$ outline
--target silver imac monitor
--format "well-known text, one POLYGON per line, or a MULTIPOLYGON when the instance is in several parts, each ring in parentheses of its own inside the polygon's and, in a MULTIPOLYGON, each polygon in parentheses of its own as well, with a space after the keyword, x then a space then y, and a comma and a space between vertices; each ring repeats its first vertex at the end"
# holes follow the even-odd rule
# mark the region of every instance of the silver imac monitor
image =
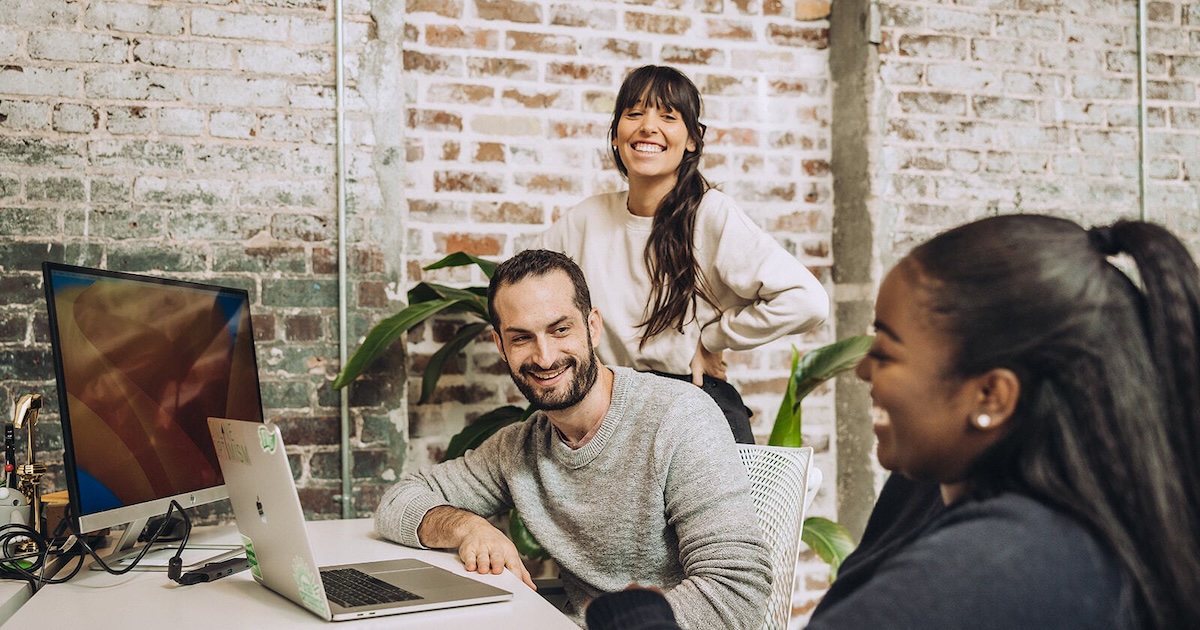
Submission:
MULTIPOLYGON (((207 425, 209 416, 262 422, 263 417, 248 293, 239 289, 46 262, 43 269, 64 447, 63 459, 71 522, 79 535, 124 525, 124 532, 108 562, 111 566, 134 548, 140 533, 149 520, 166 514, 173 499, 186 509, 228 498, 207 425)), ((173 548, 152 551, 141 568, 164 570, 173 548)), ((228 554, 206 553, 188 544, 187 567, 228 554)))

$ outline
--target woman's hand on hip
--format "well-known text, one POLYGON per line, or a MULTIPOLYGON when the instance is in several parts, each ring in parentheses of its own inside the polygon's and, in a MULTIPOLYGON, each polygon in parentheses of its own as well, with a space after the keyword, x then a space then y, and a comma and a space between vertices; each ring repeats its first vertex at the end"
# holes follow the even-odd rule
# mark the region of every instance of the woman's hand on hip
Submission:
POLYGON ((724 351, 713 353, 704 348, 703 343, 698 340, 697 350, 691 362, 692 383, 698 386, 703 386, 703 378, 705 374, 721 380, 726 380, 726 363, 723 358, 724 351))

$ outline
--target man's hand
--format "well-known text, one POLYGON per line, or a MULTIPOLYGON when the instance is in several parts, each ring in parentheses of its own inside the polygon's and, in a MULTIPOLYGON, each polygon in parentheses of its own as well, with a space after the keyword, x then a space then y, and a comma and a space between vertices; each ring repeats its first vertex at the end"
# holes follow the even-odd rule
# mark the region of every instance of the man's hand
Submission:
POLYGON ((712 353, 705 349, 702 342, 698 342, 696 352, 691 362, 692 383, 699 387, 703 385, 703 376, 707 374, 721 380, 726 380, 726 363, 723 359, 724 351, 712 353))
POLYGON ((515 547, 509 538, 485 519, 471 512, 444 505, 428 510, 418 529, 418 537, 423 545, 433 548, 456 549, 467 570, 483 574, 499 574, 507 567, 532 589, 536 588, 515 547))

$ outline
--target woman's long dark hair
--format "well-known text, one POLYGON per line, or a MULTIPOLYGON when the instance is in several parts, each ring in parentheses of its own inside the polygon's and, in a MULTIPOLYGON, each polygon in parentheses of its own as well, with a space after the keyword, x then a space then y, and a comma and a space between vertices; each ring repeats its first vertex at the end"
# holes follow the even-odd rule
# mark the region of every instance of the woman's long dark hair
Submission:
MULTIPOLYGON (((698 170, 704 144, 704 127, 699 121, 702 106, 700 93, 690 79, 672 67, 647 65, 632 71, 625 79, 618 93, 610 127, 610 141, 616 138, 618 124, 626 110, 643 104, 675 111, 684 122, 695 150, 685 152, 677 171, 676 184, 661 202, 655 213, 644 256, 652 285, 647 305, 647 317, 640 325, 645 328, 640 344, 670 328, 681 330, 694 314, 697 297, 709 300, 704 280, 695 260, 694 233, 696 214, 702 198, 711 186, 698 170)), ((627 177, 628 171, 615 145, 612 149, 613 158, 622 176, 627 177)))
POLYGON ((914 249, 910 255, 922 278, 918 299, 934 313, 931 322, 958 342, 951 369, 959 376, 977 375, 998 367, 1011 369, 1021 381, 1021 394, 1006 436, 973 462, 966 479, 969 494, 977 498, 1013 491, 1031 495, 1077 518, 1113 552, 1123 570, 1130 610, 1144 628, 1200 628, 1200 273, 1185 247, 1162 226, 1129 220, 1088 231, 1069 221, 1042 216, 1012 215, 986 219, 948 231, 914 249), (1125 253, 1137 266, 1126 275, 1108 257, 1125 253))

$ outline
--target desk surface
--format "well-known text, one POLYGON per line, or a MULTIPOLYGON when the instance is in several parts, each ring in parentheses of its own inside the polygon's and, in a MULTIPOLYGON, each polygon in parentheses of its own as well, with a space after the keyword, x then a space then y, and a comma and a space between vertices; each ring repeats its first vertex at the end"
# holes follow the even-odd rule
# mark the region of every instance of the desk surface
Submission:
MULTIPOLYGON (((249 628, 256 629, 299 626, 331 627, 328 623, 255 582, 247 570, 213 582, 182 586, 170 581, 163 572, 134 572, 118 576, 86 569, 68 583, 44 586, 4 624, 9 628, 87 628, 91 630, 160 626, 171 630, 249 628)), ((573 622, 507 570, 502 575, 482 575, 466 572, 453 553, 412 549, 383 540, 373 533, 370 519, 310 521, 309 530, 317 562, 323 565, 393 558, 413 557, 513 592, 512 601, 341 622, 332 627, 351 630, 373 628, 411 629, 439 627, 456 628, 579 630, 573 622)), ((236 528, 231 527, 199 528, 192 535, 192 542, 237 542, 236 528)))

